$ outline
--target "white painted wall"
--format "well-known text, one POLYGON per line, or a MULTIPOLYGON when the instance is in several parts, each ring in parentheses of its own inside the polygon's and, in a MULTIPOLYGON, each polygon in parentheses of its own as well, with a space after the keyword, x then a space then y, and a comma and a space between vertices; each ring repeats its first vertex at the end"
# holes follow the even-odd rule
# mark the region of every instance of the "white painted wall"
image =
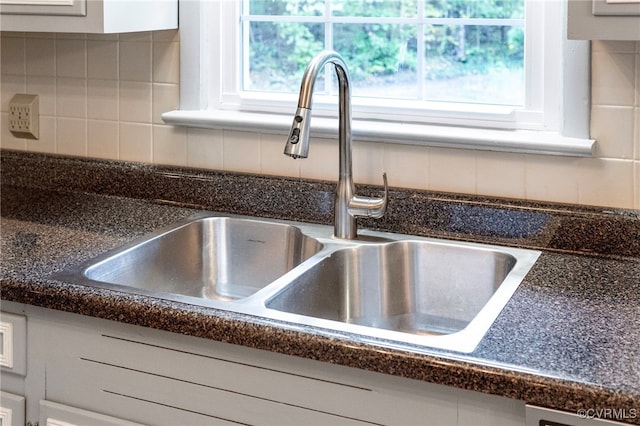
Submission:
MULTIPOLYGON (((107 35, 18 33, 2 32, 0 39, 1 61, 1 146, 5 148, 91 157, 199 167, 266 174, 335 180, 337 176, 337 143, 332 140, 317 140, 311 143, 312 156, 306 160, 293 160, 281 154, 284 142, 281 136, 243 132, 177 128, 164 125, 159 117, 162 112, 177 108, 179 93, 179 35, 177 31, 161 31, 150 33, 107 35), (40 140, 16 139, 8 130, 8 102, 15 93, 32 93, 40 95, 40 140)), ((354 155, 355 182, 381 184, 380 172, 386 169, 392 186, 604 206, 640 209, 640 42, 594 42, 592 50, 592 136, 599 141, 594 158, 576 158, 423 147, 382 143, 356 144, 354 155)))

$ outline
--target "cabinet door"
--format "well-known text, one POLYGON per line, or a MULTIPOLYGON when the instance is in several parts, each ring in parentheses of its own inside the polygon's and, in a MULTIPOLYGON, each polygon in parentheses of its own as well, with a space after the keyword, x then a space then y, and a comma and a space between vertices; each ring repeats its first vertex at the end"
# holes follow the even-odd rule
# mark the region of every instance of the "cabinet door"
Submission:
POLYGON ((0 392, 0 425, 5 426, 23 426, 25 423, 25 398, 21 396, 5 392, 0 392))
POLYGON ((588 40, 640 40, 640 17, 637 13, 640 9, 640 3, 631 2, 615 3, 610 0, 595 0, 591 1, 581 0, 568 0, 568 25, 567 34, 569 39, 588 40))
POLYGON ((116 33, 173 29, 178 28, 178 0, 156 0, 134 1, 112 0, 36 0, 0 0, 0 27, 4 31, 84 33, 116 33))
POLYGON ((593 15, 600 16, 640 16, 640 0, 592 0, 593 4, 593 15))
POLYGON ((138 423, 135 423, 109 416, 49 401, 45 400, 40 401, 40 410, 39 425, 46 426, 80 426, 84 425, 103 426, 142 426, 138 423))
POLYGON ((2 312, 0 315, 0 366, 3 372, 11 373, 22 376, 26 375, 26 340, 27 332, 26 317, 24 316, 2 312))
POLYGON ((35 2, 32 0, 0 0, 0 12, 4 14, 39 15, 56 16, 54 15, 86 16, 86 0, 57 0, 39 1, 35 2))

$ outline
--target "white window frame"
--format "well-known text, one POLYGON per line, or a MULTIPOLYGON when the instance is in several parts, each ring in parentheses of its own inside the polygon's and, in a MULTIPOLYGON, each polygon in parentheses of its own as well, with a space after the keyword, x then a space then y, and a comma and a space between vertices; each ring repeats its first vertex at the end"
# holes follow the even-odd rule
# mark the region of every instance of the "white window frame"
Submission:
MULTIPOLYGON (((566 0, 535 0, 527 4, 527 19, 544 23, 533 27, 538 29, 526 37, 527 72, 539 81, 529 80, 527 90, 535 96, 528 96, 524 110, 508 107, 482 108, 477 111, 459 111, 454 108, 442 108, 443 103, 426 118, 412 110, 399 108, 394 115, 385 110, 383 114, 365 105, 364 111, 358 107, 364 101, 354 100, 352 134, 356 140, 501 151, 580 156, 591 156, 596 142, 589 138, 590 92, 590 58, 588 41, 566 40, 566 0), (532 87, 545 88, 534 91, 532 87)), ((239 92, 240 46, 238 0, 180 0, 181 85, 180 110, 163 113, 165 123, 194 127, 215 128, 287 134, 296 105, 297 96, 280 96, 278 100, 256 94, 247 98, 239 92)), ((311 125, 314 136, 335 138, 337 133, 336 102, 329 97, 314 97, 314 119, 311 125)))

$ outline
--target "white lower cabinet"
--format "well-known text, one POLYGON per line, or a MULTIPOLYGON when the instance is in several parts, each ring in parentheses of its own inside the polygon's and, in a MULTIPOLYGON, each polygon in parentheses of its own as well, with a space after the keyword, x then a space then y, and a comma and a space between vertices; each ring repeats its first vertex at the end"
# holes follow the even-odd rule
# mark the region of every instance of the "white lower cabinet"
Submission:
POLYGON ((27 384, 27 422, 54 425, 116 425, 135 424, 160 425, 361 425, 366 424, 512 426, 525 424, 525 406, 524 402, 300 358, 65 313, 27 306, 25 310, 29 321, 29 345, 27 384))

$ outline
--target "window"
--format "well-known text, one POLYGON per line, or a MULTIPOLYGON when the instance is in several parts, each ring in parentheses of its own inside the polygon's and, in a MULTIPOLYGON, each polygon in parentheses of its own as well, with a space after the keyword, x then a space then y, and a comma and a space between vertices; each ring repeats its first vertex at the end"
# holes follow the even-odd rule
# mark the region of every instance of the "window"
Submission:
MULTIPOLYGON (((358 139, 511 151, 590 155, 594 142, 588 139, 589 98, 588 43, 565 40, 566 4, 561 0, 189 0, 181 3, 181 109, 162 116, 169 123, 208 127, 222 127, 284 132, 289 128, 304 67, 314 54, 324 49, 338 50, 345 58, 352 78, 353 136, 358 139)), ((329 69, 315 87, 319 90, 314 97, 314 115, 327 117, 313 120, 311 128, 319 134, 335 135, 337 107, 333 71, 329 69)))
MULTIPOLYGON (((289 93, 296 91, 305 66, 314 54, 324 49, 337 50, 350 66, 353 98, 384 98, 380 103, 388 104, 388 99, 415 103, 417 108, 434 108, 425 102, 448 102, 524 106, 524 0, 463 1, 445 0, 427 2, 414 0, 327 0, 277 1, 247 0, 241 3, 241 90, 246 93, 259 91, 289 93)), ((331 91, 333 74, 329 72, 317 83, 327 91, 331 91)))

